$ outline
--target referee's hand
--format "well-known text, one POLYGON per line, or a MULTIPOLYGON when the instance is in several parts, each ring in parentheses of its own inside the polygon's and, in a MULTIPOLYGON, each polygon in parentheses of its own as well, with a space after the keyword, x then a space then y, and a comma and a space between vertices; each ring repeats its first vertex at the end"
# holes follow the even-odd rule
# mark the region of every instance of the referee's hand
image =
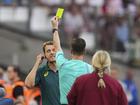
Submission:
POLYGON ((51 24, 53 29, 58 29, 59 22, 59 18, 56 16, 54 16, 51 20, 51 24))

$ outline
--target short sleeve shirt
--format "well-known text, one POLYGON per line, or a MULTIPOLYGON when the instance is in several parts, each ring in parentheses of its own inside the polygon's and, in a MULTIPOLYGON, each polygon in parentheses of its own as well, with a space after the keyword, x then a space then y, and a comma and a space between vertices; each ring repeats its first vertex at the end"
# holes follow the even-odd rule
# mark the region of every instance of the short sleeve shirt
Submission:
POLYGON ((59 81, 58 72, 55 72, 51 70, 48 66, 49 65, 45 65, 41 67, 40 67, 37 72, 35 79, 35 84, 37 87, 38 85, 41 91, 42 103, 42 105, 60 105, 60 100, 59 85, 59 81))
POLYGON ((68 102, 67 103, 67 99, 66 97, 68 93, 76 78, 80 76, 81 75, 89 73, 91 73, 93 70, 92 66, 85 62, 81 60, 75 60, 73 59, 69 60, 64 57, 64 53, 62 51, 58 51, 56 54, 56 64, 59 74, 59 79, 60 95, 60 100, 61 104, 67 104, 68 102))

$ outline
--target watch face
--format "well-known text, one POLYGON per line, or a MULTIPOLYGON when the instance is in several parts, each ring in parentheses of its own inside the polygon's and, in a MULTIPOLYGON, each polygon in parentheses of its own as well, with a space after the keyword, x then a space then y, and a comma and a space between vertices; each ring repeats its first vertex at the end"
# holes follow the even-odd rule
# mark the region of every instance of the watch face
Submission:
POLYGON ((58 31, 58 29, 52 29, 54 30, 51 32, 55 33, 53 32, 58 31))

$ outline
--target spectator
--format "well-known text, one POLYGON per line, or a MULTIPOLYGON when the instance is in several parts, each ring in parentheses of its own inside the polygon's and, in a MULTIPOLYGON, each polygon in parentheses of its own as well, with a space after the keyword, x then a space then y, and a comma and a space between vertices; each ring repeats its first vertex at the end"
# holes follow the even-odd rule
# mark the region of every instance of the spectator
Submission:
POLYGON ((80 6, 79 6, 75 4, 71 4, 69 7, 68 12, 65 13, 64 18, 64 22, 65 28, 64 29, 67 34, 67 38, 70 39, 68 41, 72 39, 74 37, 78 37, 79 33, 80 32, 82 27, 83 27, 84 23, 83 17, 81 11, 80 10, 80 6))
POLYGON ((120 44, 116 47, 118 47, 118 51, 123 52, 127 51, 126 50, 126 47, 128 43, 129 37, 129 32, 128 25, 124 18, 125 17, 118 17, 118 20, 116 28, 116 33, 117 43, 120 44), (121 49, 120 45, 121 46, 123 47, 121 49), (120 47, 120 50, 119 48, 120 47))
MULTIPOLYGON (((11 90, 9 90, 11 93, 12 98, 17 99, 15 98, 18 98, 13 95, 21 93, 19 88, 19 90, 19 92, 18 92, 14 92, 16 91, 14 89, 18 90, 17 87, 23 88, 23 97, 27 97, 28 93, 29 90, 26 88, 24 83, 21 79, 20 74, 21 76, 20 68, 17 66, 13 65, 9 65, 7 69, 8 78, 9 78, 11 86, 12 87, 11 90)), ((25 100, 27 104, 27 99, 25 99, 25 100)), ((17 96, 19 96, 18 94, 17 96)))
POLYGON ((101 31, 100 36, 100 44, 101 48, 107 50, 108 51, 112 50, 114 46, 113 47, 113 43, 115 38, 115 32, 114 34, 115 30, 115 25, 113 17, 106 15, 108 16, 102 17, 100 21, 102 22, 100 22, 101 26, 100 24, 101 29, 100 33, 101 31))
MULTIPOLYGON (((127 88, 126 84, 122 81, 120 80, 118 76, 119 76, 118 71, 119 70, 115 68, 111 70, 111 77, 112 77, 117 80, 119 81, 119 82, 123 88, 124 92, 125 92, 126 96, 128 96, 127 89, 127 88)), ((129 97, 127 97, 127 100, 129 100, 129 97)))
MULTIPOLYGON (((0 81, 6 82, 8 82, 8 78, 6 72, 6 67, 7 69, 6 65, 0 64, 0 81)), ((0 82, 0 83, 1 83, 2 82, 0 82)))
POLYGON ((21 81, 20 74, 20 68, 18 66, 10 65, 7 67, 7 74, 11 84, 13 84, 19 81, 21 81))
POLYGON ((40 89, 36 87, 35 88, 31 88, 30 91, 30 92, 27 98, 28 100, 28 104, 31 105, 37 105, 35 104, 41 105, 39 104, 40 102, 41 97, 40 94, 40 89))
POLYGON ((4 70, 1 66, 0 69, 0 84, 4 84, 5 83, 4 76, 4 70))
POLYGON ((13 90, 13 98, 16 100, 14 101, 19 101, 23 104, 21 105, 27 105, 26 100, 25 102, 24 90, 22 86, 16 86, 13 90))
POLYGON ((108 1, 107 6, 107 12, 112 15, 114 15, 123 14, 124 12, 122 5, 122 0, 106 0, 108 1))
POLYGON ((6 93, 4 88, 2 87, 0 87, 0 98, 4 97, 6 93))
POLYGON ((6 94, 4 88, 0 88, 0 105, 14 105, 14 104, 13 100, 8 98, 4 98, 5 94, 6 94))
POLYGON ((127 89, 126 87, 127 91, 128 103, 130 105, 138 105, 138 92, 137 87, 133 79, 133 75, 134 75, 132 71, 133 70, 128 70, 126 74, 126 79, 124 81, 125 85, 126 83, 127 89))
POLYGON ((16 100, 19 96, 24 96, 24 90, 22 86, 16 86, 13 90, 13 96, 16 100))
POLYGON ((6 82, 8 82, 8 78, 6 74, 6 66, 5 68, 2 64, 0 67, 0 87, 6 88, 5 89, 6 93, 5 98, 11 98, 11 89, 12 89, 11 85, 6 82))

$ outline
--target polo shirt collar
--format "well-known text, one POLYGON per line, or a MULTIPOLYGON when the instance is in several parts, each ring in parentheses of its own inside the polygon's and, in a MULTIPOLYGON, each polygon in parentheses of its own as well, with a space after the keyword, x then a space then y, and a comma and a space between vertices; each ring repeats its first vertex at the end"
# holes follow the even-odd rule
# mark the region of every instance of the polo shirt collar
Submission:
MULTIPOLYGON (((48 61, 46 64, 46 68, 49 72, 50 71, 54 72, 52 69, 51 70, 48 64, 48 61)), ((57 69, 55 73, 59 72, 58 71, 57 69)))

